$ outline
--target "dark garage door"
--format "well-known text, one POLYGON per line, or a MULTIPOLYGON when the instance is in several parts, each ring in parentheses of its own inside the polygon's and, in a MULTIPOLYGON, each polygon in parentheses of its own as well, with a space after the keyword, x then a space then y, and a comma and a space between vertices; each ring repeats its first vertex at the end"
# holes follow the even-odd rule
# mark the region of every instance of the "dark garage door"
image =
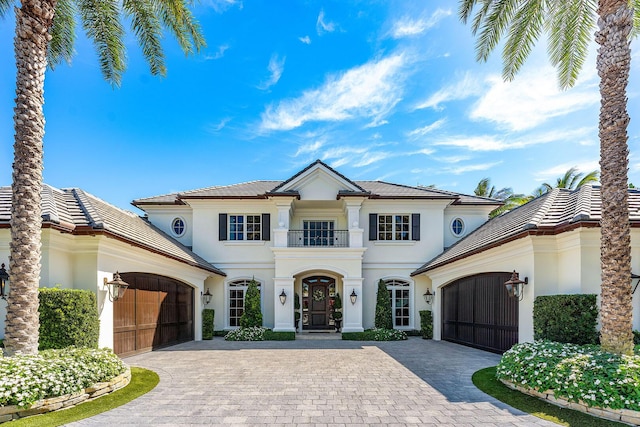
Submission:
POLYGON ((468 277, 455 281, 442 289, 442 339, 502 354, 518 341, 518 300, 508 295, 503 283, 510 279, 512 273, 488 273, 468 277))
POLYGON ((121 356, 126 356, 181 342, 193 340, 194 336, 193 313, 193 288, 176 280, 166 277, 143 273, 122 273, 121 278, 130 285, 123 298, 114 302, 114 352, 121 356))

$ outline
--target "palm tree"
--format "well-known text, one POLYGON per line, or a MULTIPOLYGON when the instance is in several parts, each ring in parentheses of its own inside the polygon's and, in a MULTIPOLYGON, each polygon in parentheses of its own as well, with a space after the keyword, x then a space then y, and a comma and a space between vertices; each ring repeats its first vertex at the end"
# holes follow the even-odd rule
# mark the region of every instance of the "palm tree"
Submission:
MULTIPOLYGON (((598 176, 599 172, 595 170, 587 174, 578 173, 576 168, 573 167, 567 170, 563 176, 557 178, 555 188, 574 189, 580 188, 581 186, 598 181, 598 176)), ((547 188, 545 192, 550 190, 555 187, 545 182, 542 187, 547 188)))
POLYGON ((511 210, 531 200, 531 197, 520 194, 515 194, 511 188, 506 187, 496 191, 495 186, 491 185, 490 178, 487 177, 480 180, 474 191, 474 194, 481 197, 493 198, 504 202, 504 204, 489 213, 489 217, 493 218, 511 210))
POLYGON ((0 17, 5 17, 11 8, 15 9, 16 23, 14 46, 17 69, 14 126, 15 131, 12 196, 10 259, 10 276, 12 291, 8 299, 4 344, 7 355, 18 353, 37 354, 39 333, 38 297, 41 251, 41 200, 43 157, 44 118, 43 111, 45 71, 72 57, 76 30, 76 18, 81 22, 88 38, 93 41, 97 51, 103 76, 111 84, 118 86, 125 68, 125 53, 123 20, 129 20, 153 75, 164 75, 166 71, 160 40, 165 28, 175 36, 185 53, 189 54, 205 45, 199 26, 188 8, 190 0, 106 0, 97 2, 76 0, 24 0, 14 7, 14 0, 0 0, 0 17))
POLYGON ((631 259, 627 188, 628 152, 628 139, 627 86, 630 68, 629 38, 633 28, 634 8, 636 13, 640 12, 640 0, 576 0, 556 1, 480 0, 460 0, 459 16, 465 24, 472 16, 474 8, 479 7, 472 20, 472 31, 478 38, 476 47, 478 59, 485 61, 504 35, 506 39, 503 49, 503 77, 508 80, 513 78, 523 64, 540 35, 545 32, 548 37, 548 52, 551 62, 557 69, 561 87, 567 88, 573 85, 587 56, 591 36, 597 24, 599 28, 595 35, 595 41, 600 45, 597 56, 597 68, 600 79, 601 105, 599 123, 602 209, 601 230, 601 346, 606 350, 622 354, 631 354, 633 349, 631 290, 631 259))

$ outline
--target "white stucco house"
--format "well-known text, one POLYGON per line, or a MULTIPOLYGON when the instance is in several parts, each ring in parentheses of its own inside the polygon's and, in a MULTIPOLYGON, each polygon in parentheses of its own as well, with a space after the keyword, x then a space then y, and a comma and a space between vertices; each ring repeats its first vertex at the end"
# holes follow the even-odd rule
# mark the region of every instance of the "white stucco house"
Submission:
MULTIPOLYGON (((119 209, 79 189, 56 189, 46 185, 43 192, 43 244, 41 285, 89 289, 97 293, 101 323, 100 344, 126 355, 188 340, 201 340, 201 309, 215 309, 215 330, 229 330, 238 328, 248 282, 253 279, 259 284, 265 326, 278 331, 315 332, 335 329, 331 308, 338 293, 342 298, 342 331, 359 331, 373 327, 378 281, 385 281, 392 302, 394 328, 409 330, 420 329, 419 310, 433 309, 435 339, 445 339, 498 352, 533 337, 532 310, 534 296, 558 293, 599 293, 599 188, 585 187, 578 191, 557 190, 490 222, 487 214, 501 203, 495 200, 429 188, 408 186, 378 181, 353 181, 318 160, 285 181, 256 181, 194 190, 135 200, 132 204, 146 212, 144 217, 119 209), (521 300, 508 296, 504 284, 514 270, 529 278, 521 300), (112 302, 104 285, 117 271, 130 286, 122 298, 112 302), (294 324, 295 297, 299 296, 301 324, 294 324), (429 305, 423 296, 427 291, 435 293, 435 300, 429 305), (207 304, 203 294, 213 295, 207 304)), ((10 187, 0 188, 0 262, 8 262, 10 187)), ((640 225, 640 194, 631 191, 633 225, 640 225)), ((634 260, 638 260, 638 236, 635 227, 632 241, 634 260)), ((639 303, 634 298, 634 322, 638 329, 639 303)), ((4 318, 7 303, 0 299, 0 318, 4 318)), ((634 261, 634 271, 640 272, 640 264, 634 261)))

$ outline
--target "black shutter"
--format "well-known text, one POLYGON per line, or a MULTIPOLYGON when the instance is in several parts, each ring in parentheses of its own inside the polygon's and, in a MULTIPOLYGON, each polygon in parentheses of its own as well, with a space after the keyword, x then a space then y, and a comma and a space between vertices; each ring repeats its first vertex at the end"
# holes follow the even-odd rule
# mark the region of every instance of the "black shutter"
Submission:
POLYGON ((417 241, 421 240, 420 239, 420 214, 412 214, 412 219, 411 217, 412 225, 412 240, 417 241))
POLYGON ((376 214, 373 213, 369 214, 369 241, 373 241, 377 240, 377 231, 378 215, 376 214))
POLYGON ((261 224, 262 240, 265 241, 269 241, 270 239, 270 214, 268 213, 263 213, 262 216, 261 224))
POLYGON ((227 240, 227 214, 225 213, 220 213, 219 216, 219 241, 223 241, 227 240))

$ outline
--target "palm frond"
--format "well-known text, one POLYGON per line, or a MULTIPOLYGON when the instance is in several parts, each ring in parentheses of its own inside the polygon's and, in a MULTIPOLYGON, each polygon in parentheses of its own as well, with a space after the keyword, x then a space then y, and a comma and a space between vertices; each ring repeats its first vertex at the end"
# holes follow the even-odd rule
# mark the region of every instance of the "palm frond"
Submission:
POLYGON ((58 0, 56 5, 53 23, 50 31, 51 39, 48 46, 47 55, 48 66, 53 69, 63 61, 70 63, 74 53, 74 46, 76 38, 76 23, 75 18, 77 11, 74 0, 58 0))
POLYGON ((524 3, 516 12, 510 27, 508 39, 503 49, 503 78, 506 80, 512 80, 520 69, 529 55, 533 47, 540 35, 544 26, 546 0, 531 0, 524 3))
POLYGON ((577 184, 576 188, 578 188, 584 185, 589 184, 594 182, 598 182, 599 178, 599 172, 598 170, 594 170, 584 176, 577 184))
POLYGON ((629 3, 630 7, 633 11, 633 28, 630 37, 633 38, 637 37, 640 33, 640 0, 630 0, 629 3))
POLYGON ((8 12, 12 10, 12 6, 14 5, 15 1, 11 0, 0 0, 0 18, 4 18, 8 12))
POLYGON ((78 0, 80 18, 88 38, 92 40, 97 50, 101 71, 105 79, 115 86, 120 85, 122 75, 125 69, 126 53, 123 39, 125 32, 120 19, 119 0, 78 0))
POLYGON ((150 69, 152 75, 166 75, 165 58, 161 43, 162 33, 162 28, 159 20, 157 16, 154 12, 153 3, 148 0, 123 0, 123 9, 125 16, 130 16, 132 29, 142 49, 143 54, 149 65, 150 69))
POLYGON ((492 2, 492 6, 483 20, 476 45, 476 53, 478 61, 487 61, 490 54, 495 48, 508 28, 521 3, 526 0, 497 0, 492 2))
POLYGON ((207 47, 203 35, 199 23, 196 21, 191 12, 187 7, 191 3, 184 0, 153 0, 156 6, 162 22, 175 36, 183 51, 187 54, 191 54, 195 52, 199 52, 201 48, 207 47))
POLYGON ((556 0, 549 3, 550 7, 547 31, 549 35, 548 53, 552 65, 557 68, 560 86, 564 89, 573 86, 584 63, 588 54, 588 48, 593 38, 596 22, 596 0, 576 0, 570 1, 556 0))

